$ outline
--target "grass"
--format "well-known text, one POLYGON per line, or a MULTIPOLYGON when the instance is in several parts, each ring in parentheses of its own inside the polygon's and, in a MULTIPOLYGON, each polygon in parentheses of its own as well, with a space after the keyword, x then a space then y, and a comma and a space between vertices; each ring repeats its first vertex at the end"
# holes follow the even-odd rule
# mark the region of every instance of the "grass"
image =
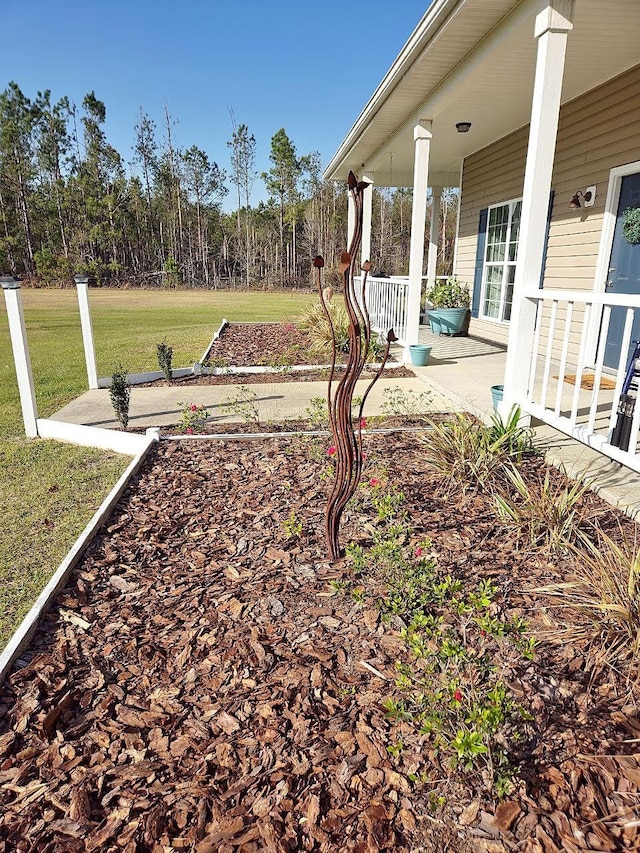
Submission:
MULTIPOLYGON (((296 319, 315 297, 311 294, 114 290, 95 288, 89 295, 99 376, 109 376, 120 363, 130 372, 158 369, 156 346, 163 340, 173 348, 173 367, 188 366, 200 358, 224 316, 235 322, 263 322, 296 319)), ((46 418, 87 389, 87 380, 76 290, 25 290, 22 294, 39 414, 46 418)), ((22 423, 5 308, 3 300, 0 309, 0 436, 22 434, 22 423)))
POLYGON ((0 649, 4 646, 86 524, 129 462, 128 458, 109 453, 43 440, 34 441, 0 440, 0 491, 3 507, 3 523, 0 541, 0 649))
MULTIPOLYGON (((54 442, 25 439, 4 299, 0 303, 0 501, 3 507, 3 525, 0 540, 0 647, 1 649, 128 462, 128 458, 54 442)), ((157 344, 164 340, 173 350, 173 366, 187 366, 200 358, 223 317, 239 322, 295 320, 314 297, 308 294, 247 293, 92 289, 89 295, 99 376, 110 376, 120 362, 129 371, 157 370, 157 344)), ((21 290, 39 415, 46 418, 88 389, 76 290, 21 290)))

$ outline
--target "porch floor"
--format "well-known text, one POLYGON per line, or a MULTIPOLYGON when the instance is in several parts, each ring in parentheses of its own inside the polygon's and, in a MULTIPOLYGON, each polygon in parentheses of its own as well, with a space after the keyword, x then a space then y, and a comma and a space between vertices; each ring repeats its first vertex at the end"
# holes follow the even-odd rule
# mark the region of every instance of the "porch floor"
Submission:
MULTIPOLYGON (((427 367, 412 368, 423 382, 431 387, 450 402, 451 410, 468 410, 488 423, 492 412, 491 386, 503 383, 506 358, 506 347, 480 338, 439 336, 431 332, 429 326, 420 326, 419 342, 433 346, 427 367)), ((633 518, 640 519, 640 477, 634 472, 578 441, 535 419, 532 424, 538 441, 550 463, 565 468, 570 476, 576 478, 583 476, 594 481, 593 490, 614 506, 618 507, 633 518)), ((601 391, 596 429, 605 430, 613 396, 613 391, 601 391)), ((580 389, 578 403, 579 421, 587 421, 592 391, 580 389)), ((567 414, 571 409, 575 387, 565 382, 560 406, 561 412, 567 414)), ((557 366, 551 364, 547 398, 547 405, 553 405, 558 382, 554 380, 558 373, 557 366)), ((545 365, 540 361, 536 373, 536 392, 541 388, 545 365)))

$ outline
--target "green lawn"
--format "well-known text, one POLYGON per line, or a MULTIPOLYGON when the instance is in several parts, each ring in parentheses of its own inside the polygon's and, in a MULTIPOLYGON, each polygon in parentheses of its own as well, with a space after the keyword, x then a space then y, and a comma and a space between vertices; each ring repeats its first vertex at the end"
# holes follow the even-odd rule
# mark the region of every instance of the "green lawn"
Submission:
MULTIPOLYGON (((129 461, 126 457, 49 441, 25 440, 4 299, 0 309, 0 499, 4 511, 0 540, 0 649, 6 641, 129 461)), ((158 369, 155 346, 164 339, 174 349, 173 366, 187 366, 198 360, 224 317, 233 322, 295 320, 315 297, 308 294, 248 293, 90 289, 89 295, 99 376, 109 376, 119 363, 130 372, 158 369)), ((22 295, 39 415, 46 418, 88 388, 76 290, 23 290, 22 295)))

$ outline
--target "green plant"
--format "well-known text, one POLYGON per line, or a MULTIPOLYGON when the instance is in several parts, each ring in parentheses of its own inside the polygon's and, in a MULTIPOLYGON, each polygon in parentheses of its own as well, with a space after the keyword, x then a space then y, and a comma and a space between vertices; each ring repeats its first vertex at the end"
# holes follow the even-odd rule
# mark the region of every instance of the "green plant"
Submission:
POLYGON ((470 295, 469 286, 465 283, 460 282, 455 276, 442 280, 438 280, 432 288, 426 294, 427 298, 434 308, 469 308, 470 302, 470 295))
POLYGON ((111 379, 111 384, 109 389, 110 399, 119 424, 123 431, 127 429, 129 417, 130 395, 130 387, 127 378, 127 372, 121 365, 114 370, 111 379))
POLYGON ((310 422, 311 426, 317 429, 326 429, 329 425, 327 402, 326 397, 315 397, 310 399, 309 404, 304 410, 310 422))
POLYGON ((173 348, 168 346, 164 341, 157 345, 157 354, 158 364, 164 375, 167 380, 172 380, 172 366, 173 348))
MULTIPOLYGON (((331 354, 332 348, 332 342, 331 327, 327 318, 322 304, 318 302, 310 306, 301 317, 299 321, 300 328, 309 332, 311 339, 311 351, 318 355, 327 356, 331 354)), ((329 313, 335 334, 337 352, 347 352, 349 347, 349 317, 344 307, 334 302, 329 302, 326 307, 329 313)))
POLYGON ((521 425, 522 415, 520 407, 516 405, 511 408, 506 418, 502 418, 499 413, 495 412, 491 415, 492 424, 488 431, 488 438, 491 443, 498 446, 506 451, 510 459, 518 461, 524 456, 536 453, 533 438, 533 432, 529 427, 521 425))
POLYGON ((429 410, 431 401, 433 396, 431 391, 426 391, 418 393, 410 390, 407 393, 398 387, 386 387, 383 392, 382 410, 385 415, 390 416, 412 416, 423 415, 429 410))
POLYGON ((221 404, 221 408, 227 415, 236 417, 241 421, 247 423, 259 423, 259 410, 257 404, 257 395, 252 389, 245 385, 239 385, 236 394, 228 400, 221 404))
POLYGON ((287 538, 297 537, 301 535, 303 528, 303 522, 297 518, 295 511, 292 508, 290 515, 282 522, 282 526, 285 532, 287 538))
POLYGON ((527 482, 516 468, 507 468, 504 473, 515 490, 515 498, 505 494, 496 494, 495 499, 496 509, 500 518, 508 524, 518 537, 527 539, 530 545, 554 550, 566 545, 574 539, 580 526, 594 516, 581 506, 582 499, 591 486, 589 481, 571 481, 564 471, 553 476, 548 469, 532 483, 527 482))
POLYGON ((622 229, 625 240, 632 245, 636 245, 640 243, 640 206, 633 208, 627 208, 623 213, 623 222, 622 229))
POLYGON ((611 662, 630 656, 635 659, 640 649, 640 547, 621 530, 618 542, 600 529, 595 527, 595 540, 584 533, 579 533, 571 549, 574 559, 569 578, 565 581, 538 588, 535 592, 546 594, 561 603, 563 627, 560 631, 560 638, 579 636, 606 648, 608 658, 611 662))
POLYGON ((490 427, 480 424, 472 416, 458 413, 453 419, 440 423, 433 423, 432 428, 422 439, 429 464, 439 473, 444 488, 461 487, 463 491, 475 487, 485 487, 504 477, 505 467, 514 455, 517 459, 520 454, 518 447, 513 451, 511 438, 504 433, 494 438, 490 427))
POLYGON ((177 403, 181 410, 180 420, 177 427, 186 435, 201 434, 206 431, 205 427, 209 414, 204 405, 192 403, 177 403))

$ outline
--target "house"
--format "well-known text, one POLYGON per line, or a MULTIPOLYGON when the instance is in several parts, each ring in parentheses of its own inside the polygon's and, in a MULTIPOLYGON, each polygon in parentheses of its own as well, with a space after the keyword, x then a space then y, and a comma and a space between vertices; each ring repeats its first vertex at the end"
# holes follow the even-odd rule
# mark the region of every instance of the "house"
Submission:
MULTIPOLYGON (((334 180, 346 179, 349 170, 377 186, 413 186, 411 256, 408 278, 368 284, 388 291, 387 304, 402 304, 407 319, 399 335, 405 347, 419 339, 421 278, 434 279, 438 224, 434 215, 426 251, 424 238, 428 196, 436 213, 442 187, 457 187, 461 196, 453 273, 473 287, 471 335, 508 344, 504 382, 504 409, 517 402, 527 414, 535 416, 639 471, 637 451, 640 406, 628 406, 626 441, 615 436, 620 401, 629 384, 626 375, 634 340, 640 337, 640 210, 640 138, 640 3, 636 0, 434 0, 329 163, 324 176, 334 180), (586 395, 581 387, 587 370, 594 388, 586 395)), ((370 212, 365 205, 362 256, 368 258, 370 212)))

